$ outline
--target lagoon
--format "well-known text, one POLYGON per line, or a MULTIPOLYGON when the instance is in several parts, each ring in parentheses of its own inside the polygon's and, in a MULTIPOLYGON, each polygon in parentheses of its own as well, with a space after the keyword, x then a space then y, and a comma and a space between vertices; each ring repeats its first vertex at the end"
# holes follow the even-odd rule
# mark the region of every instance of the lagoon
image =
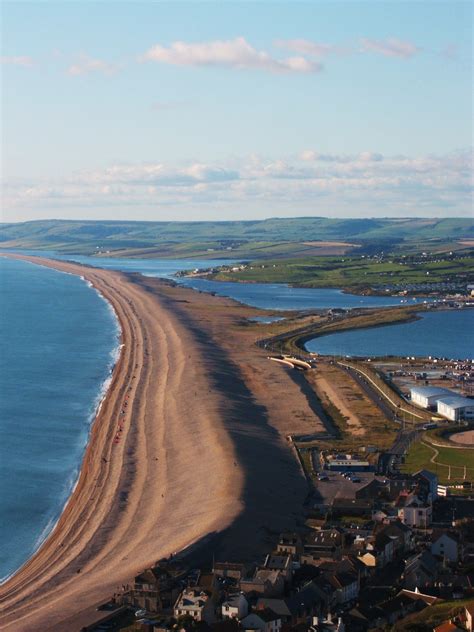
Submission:
POLYGON ((306 342, 305 346, 308 351, 326 355, 374 357, 387 355, 425 357, 443 357, 451 359, 474 359, 474 309, 465 308, 454 310, 441 310, 420 314, 420 320, 405 323, 347 331, 318 337, 306 342))

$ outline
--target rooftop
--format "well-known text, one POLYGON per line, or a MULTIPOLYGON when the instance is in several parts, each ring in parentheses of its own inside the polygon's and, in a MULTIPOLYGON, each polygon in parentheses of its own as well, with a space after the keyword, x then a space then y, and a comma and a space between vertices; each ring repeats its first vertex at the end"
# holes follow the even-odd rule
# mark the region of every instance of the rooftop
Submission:
POLYGON ((438 402, 448 406, 455 409, 463 408, 469 406, 474 406, 474 400, 472 399, 460 396, 453 396, 449 397, 444 397, 439 399, 438 402))
POLYGON ((446 394, 447 395, 453 393, 450 390, 442 387, 428 386, 421 386, 419 387, 417 386, 410 389, 412 396, 415 392, 415 394, 425 397, 429 397, 446 394))

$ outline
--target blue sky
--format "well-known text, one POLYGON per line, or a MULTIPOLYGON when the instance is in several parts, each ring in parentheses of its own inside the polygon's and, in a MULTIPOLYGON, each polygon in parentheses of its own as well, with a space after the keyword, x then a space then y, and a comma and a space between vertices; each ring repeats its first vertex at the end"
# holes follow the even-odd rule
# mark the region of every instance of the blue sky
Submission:
POLYGON ((46 218, 227 219, 301 215, 355 216, 465 216, 472 213, 470 184, 472 129, 472 7, 468 1, 317 2, 56 2, 7 2, 3 4, 2 31, 3 216, 5 221, 46 218))

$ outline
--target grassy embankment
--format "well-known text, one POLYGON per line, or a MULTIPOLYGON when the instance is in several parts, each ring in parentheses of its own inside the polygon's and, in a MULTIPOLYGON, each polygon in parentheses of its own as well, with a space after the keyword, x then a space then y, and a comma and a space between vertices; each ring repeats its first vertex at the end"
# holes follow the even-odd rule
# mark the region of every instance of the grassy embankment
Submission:
POLYGON ((406 258, 400 256, 381 261, 359 256, 328 257, 324 256, 316 257, 268 260, 264 263, 255 261, 243 269, 234 271, 230 270, 221 271, 213 276, 214 280, 229 281, 271 283, 288 283, 298 286, 318 288, 336 287, 358 292, 371 292, 371 288, 383 285, 398 285, 447 282, 466 282, 474 280, 474 257, 444 254, 433 260, 411 262, 406 258))

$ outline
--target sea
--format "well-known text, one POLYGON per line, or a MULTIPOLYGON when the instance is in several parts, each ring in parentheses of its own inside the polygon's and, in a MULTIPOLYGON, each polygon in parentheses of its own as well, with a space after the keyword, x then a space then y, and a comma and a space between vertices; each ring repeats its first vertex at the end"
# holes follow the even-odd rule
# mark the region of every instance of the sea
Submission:
POLYGON ((116 319, 109 304, 79 277, 17 260, 0 258, 0 543, 0 578, 5 579, 26 561, 54 526, 76 481, 94 415, 108 383, 118 353, 119 331, 116 319))
MULTIPOLYGON (((118 327, 112 310, 102 297, 81 278, 25 262, 0 257, 0 539, 0 578, 6 578, 27 560, 53 528, 76 481, 93 419, 105 390, 118 354, 118 327)), ((293 288, 283 284, 259 284, 219 283, 200 278, 178 278, 178 282, 201 291, 227 296, 256 307, 274 310, 290 310, 386 306, 400 304, 400 297, 363 297, 344 293, 337 289, 293 288)), ((428 314, 426 321, 358 332, 363 340, 370 341, 373 334, 373 353, 391 353, 390 349, 402 349, 401 343, 412 326, 419 326, 412 340, 418 343, 428 331, 425 347, 410 346, 409 355, 430 349, 430 354, 438 354, 440 332, 444 332, 444 356, 453 357, 464 344, 464 331, 473 331, 472 314, 459 311, 428 314), (389 329, 400 328, 398 337, 391 348, 389 329), (431 316, 440 320, 429 326, 431 316), (453 321, 448 329, 443 324, 453 321)), ((107 259, 79 256, 62 256, 42 251, 34 254, 72 260, 111 269, 138 272, 148 276, 171 278, 177 271, 222 265, 230 260, 165 260, 107 259)), ((356 332, 321 338, 308 343, 308 347, 329 343, 329 338, 337 338, 337 354, 352 353, 339 338, 356 332)))

